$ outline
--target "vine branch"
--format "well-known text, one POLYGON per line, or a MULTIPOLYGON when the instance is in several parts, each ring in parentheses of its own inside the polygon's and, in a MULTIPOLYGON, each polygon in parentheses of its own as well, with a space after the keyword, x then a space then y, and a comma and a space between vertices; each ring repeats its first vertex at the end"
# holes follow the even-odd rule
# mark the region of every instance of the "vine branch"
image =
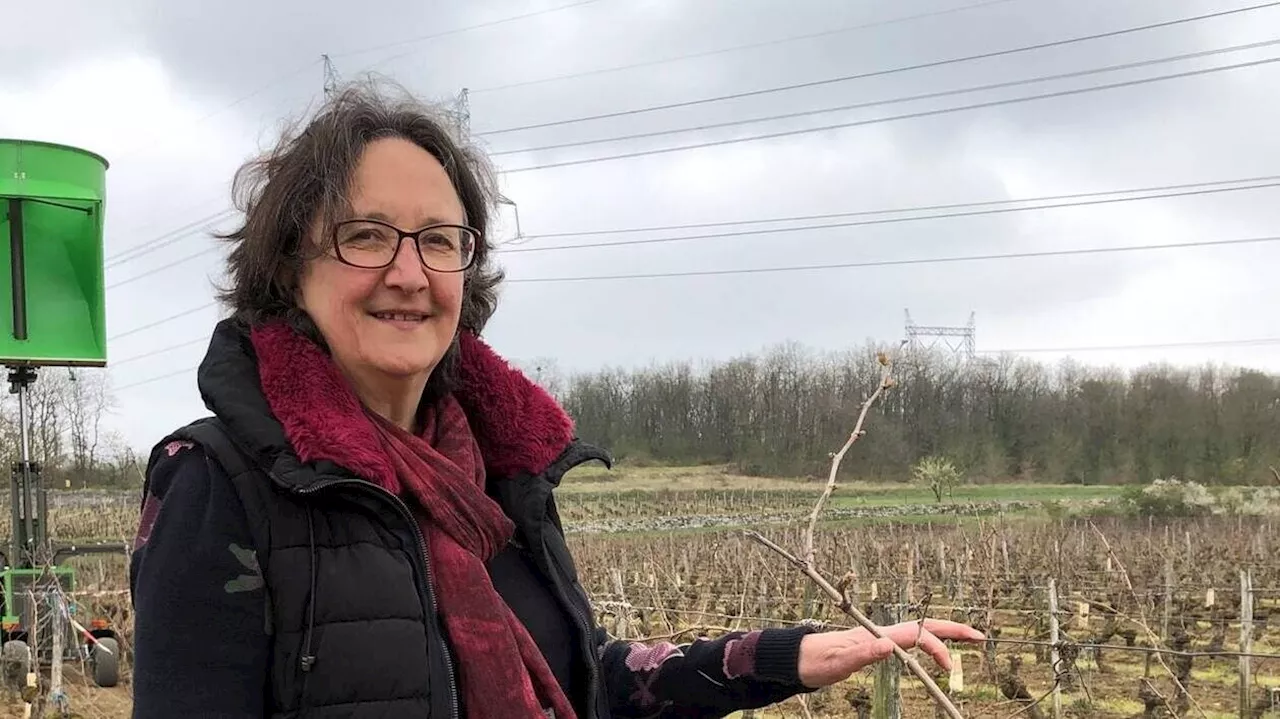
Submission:
MULTIPOLYGON (((825 487, 809 516, 809 522, 804 535, 803 559, 756 531, 746 530, 744 534, 782 557, 805 575, 834 602, 839 610, 853 619, 874 637, 885 638, 879 627, 854 605, 841 589, 837 589, 815 567, 816 550, 815 541, 816 525, 835 488, 840 464, 850 449, 865 433, 863 426, 871 408, 896 382, 892 376, 892 360, 888 353, 881 352, 876 355, 881 368, 881 377, 877 388, 863 403, 854 428, 841 449, 831 455, 832 462, 825 487)), ((928 694, 950 719, 963 719, 962 715, 928 673, 912 655, 894 642, 893 653, 923 684, 928 694)))
MULTIPOLYGON (((816 527, 820 516, 837 485, 837 476, 840 465, 849 450, 865 432, 863 425, 872 406, 887 391, 897 383, 892 376, 892 361, 886 353, 878 352, 877 359, 882 368, 880 381, 876 389, 863 403, 854 428, 841 449, 831 456, 832 460, 827 481, 824 490, 810 513, 808 526, 804 535, 805 550, 804 557, 807 563, 813 564, 816 552, 815 545, 815 537, 816 527)), ((906 344, 905 339, 899 347, 906 344)))
MULTIPOLYGON (((1136 623, 1147 635, 1152 646, 1158 649, 1164 649, 1162 641, 1147 622, 1141 599, 1137 593, 1125 566, 1113 549, 1105 534, 1090 520, 1089 526, 1101 541, 1109 557, 1114 561, 1127 588, 1133 599, 1139 615, 1136 623)), ((1187 698, 1192 706, 1202 719, 1207 719, 1207 715, 1163 658, 1162 653, 1157 652, 1153 654, 1157 661, 1168 674, 1174 684, 1187 698)), ((1152 687, 1172 714, 1177 713, 1165 697, 1152 687)))

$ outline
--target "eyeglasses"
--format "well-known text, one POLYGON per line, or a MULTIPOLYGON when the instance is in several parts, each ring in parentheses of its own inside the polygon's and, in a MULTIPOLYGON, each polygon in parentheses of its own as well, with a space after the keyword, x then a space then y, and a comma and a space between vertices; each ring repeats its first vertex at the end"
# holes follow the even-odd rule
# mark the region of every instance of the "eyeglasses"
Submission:
POLYGON ((478 230, 464 225, 436 224, 411 232, 407 232, 387 223, 369 219, 353 219, 339 222, 333 230, 334 251, 338 260, 351 266, 368 269, 379 269, 389 266, 394 260, 404 239, 412 239, 421 263, 429 269, 441 272, 457 272, 467 270, 473 262, 480 234, 478 230))

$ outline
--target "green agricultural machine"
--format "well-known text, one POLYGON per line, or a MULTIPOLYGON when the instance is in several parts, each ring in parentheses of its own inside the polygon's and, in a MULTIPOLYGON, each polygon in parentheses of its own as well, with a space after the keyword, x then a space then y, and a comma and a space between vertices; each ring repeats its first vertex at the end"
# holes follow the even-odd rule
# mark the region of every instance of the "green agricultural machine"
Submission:
POLYGON ((0 364, 7 368, 10 393, 18 395, 20 434, 19 460, 11 466, 11 538, 1 560, 0 655, 6 679, 30 683, 38 665, 87 660, 97 685, 114 686, 118 681, 120 652, 117 637, 105 618, 77 618, 76 603, 69 598, 76 587, 75 570, 64 562, 73 555, 124 551, 124 545, 57 546, 48 537, 48 493, 41 480, 39 463, 32 461, 29 392, 41 367, 101 367, 106 365, 105 299, 103 253, 106 159, 79 148, 42 142, 0 139, 0 291, 0 299, 9 300, 8 312, 0 306, 0 364))

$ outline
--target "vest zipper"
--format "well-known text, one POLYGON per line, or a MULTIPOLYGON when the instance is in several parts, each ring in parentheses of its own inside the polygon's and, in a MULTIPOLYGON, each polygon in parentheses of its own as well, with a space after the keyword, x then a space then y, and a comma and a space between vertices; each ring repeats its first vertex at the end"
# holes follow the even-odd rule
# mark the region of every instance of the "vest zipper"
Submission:
POLYGON ((588 673, 588 693, 586 709, 594 715, 598 712, 596 706, 599 680, 597 673, 596 649, 594 642, 593 622, 585 616, 578 604, 571 600, 561 578, 565 571, 548 548, 545 536, 540 532, 542 551, 553 568, 552 579, 562 602, 568 607, 580 624, 588 673))
MULTIPOLYGON (((432 582, 430 563, 427 559, 427 541, 418 523, 403 500, 386 490, 365 480, 357 479, 332 479, 318 481, 309 487, 289 489, 300 494, 313 494, 322 489, 343 485, 358 487, 384 497, 394 505, 413 530, 418 543, 418 559, 422 563, 425 581, 425 591, 431 612, 436 615, 437 607, 432 582)), ((456 673, 447 643, 441 636, 440 646, 449 680, 447 689, 450 700, 450 719, 460 719, 460 711, 457 693, 456 673)), ((279 483, 288 487, 280 480, 272 472, 271 476, 279 483)))

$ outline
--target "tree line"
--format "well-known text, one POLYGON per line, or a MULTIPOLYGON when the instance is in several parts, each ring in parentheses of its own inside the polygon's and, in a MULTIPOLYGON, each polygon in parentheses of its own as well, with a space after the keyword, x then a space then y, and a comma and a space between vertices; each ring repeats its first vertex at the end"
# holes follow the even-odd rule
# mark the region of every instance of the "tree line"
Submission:
MULTIPOLYGON (((1218 366, 1180 367, 1163 364, 1127 371, 1066 361, 1052 365, 1023 357, 962 360, 950 354, 911 350, 901 355, 894 370, 898 384, 869 416, 867 433, 842 471, 851 478, 884 481, 908 481, 913 463, 938 456, 955 462, 971 482, 1009 480, 1087 484, 1141 482, 1174 477, 1210 484, 1258 484, 1276 481, 1269 467, 1280 466, 1280 377, 1256 370, 1218 366)), ((545 362, 531 370, 567 406, 583 439, 603 445, 624 461, 672 463, 728 463, 747 473, 778 475, 822 475, 829 466, 829 454, 845 441, 865 398, 878 382, 877 345, 837 353, 818 353, 793 345, 715 363, 676 362, 634 370, 613 369, 563 376, 545 362)))
MULTIPOLYGON (((1146 482, 1174 477, 1210 485, 1276 483, 1271 467, 1280 468, 1280 376, 1242 367, 1152 365, 1129 371, 1065 361, 1054 365, 1016 356, 964 361, 949 354, 909 351, 899 355, 895 368, 897 384, 871 412, 866 433, 842 468, 847 480, 910 481, 912 467, 925 458, 943 458, 955 464, 969 481, 1022 481, 1088 484, 1146 482)), ((579 436, 632 463, 729 464, 746 473, 781 476, 822 476, 829 465, 829 454, 844 442, 866 397, 880 379, 876 353, 887 348, 869 344, 849 351, 821 353, 791 344, 721 362, 675 362, 633 370, 611 369, 565 375, 549 360, 527 364, 526 371, 557 396, 575 420, 579 436)), ((43 368, 30 392, 30 447, 49 488, 137 487, 146 460, 104 425, 114 403, 105 370, 43 368)), ((18 461, 20 441, 16 395, 0 395, 0 449, 8 467, 18 461)))
MULTIPOLYGON (((114 402, 105 370, 92 368, 41 367, 28 395, 30 459, 39 463, 43 484, 50 489, 118 488, 139 486, 142 480, 139 471, 145 464, 118 434, 108 431, 105 424, 114 402)), ((7 470, 20 460, 21 440, 17 394, 5 394, 0 401, 0 450, 7 470)))

